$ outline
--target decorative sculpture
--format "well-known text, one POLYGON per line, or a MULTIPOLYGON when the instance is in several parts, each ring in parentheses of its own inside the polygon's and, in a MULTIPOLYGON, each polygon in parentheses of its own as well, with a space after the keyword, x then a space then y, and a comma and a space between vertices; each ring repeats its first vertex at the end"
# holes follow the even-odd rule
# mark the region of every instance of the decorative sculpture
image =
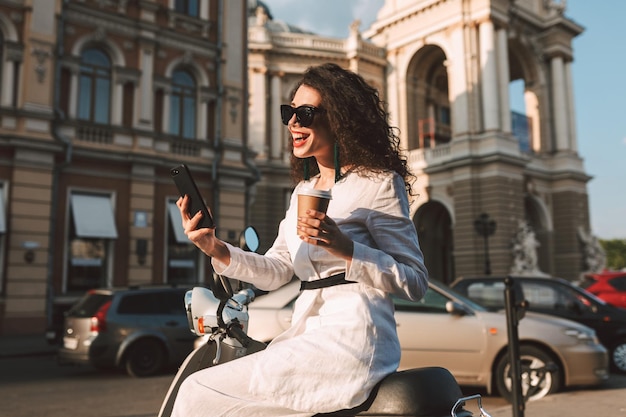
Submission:
POLYGON ((578 235, 581 242, 583 251, 585 272, 599 272, 605 269, 606 265, 606 254, 597 237, 586 231, 583 227, 578 227, 578 235))
POLYGON ((512 242, 512 247, 514 259, 510 272, 511 275, 530 276, 545 276, 549 275, 539 269, 538 264, 537 249, 540 245, 531 226, 525 221, 519 221, 518 230, 512 242))

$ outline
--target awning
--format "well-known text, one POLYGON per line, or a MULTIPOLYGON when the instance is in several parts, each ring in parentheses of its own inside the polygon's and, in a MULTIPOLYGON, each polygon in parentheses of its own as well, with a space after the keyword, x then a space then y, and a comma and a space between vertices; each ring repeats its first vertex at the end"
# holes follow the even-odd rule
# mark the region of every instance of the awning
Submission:
POLYGON ((4 196, 2 192, 3 190, 4 189, 0 188, 0 233, 6 233, 6 220, 5 215, 6 215, 4 203, 4 196))
POLYGON ((175 202, 169 202, 168 205, 169 216, 175 236, 176 242, 179 243, 189 244, 191 243, 185 234, 182 224, 182 218, 179 210, 175 202))
POLYGON ((71 205, 76 235, 82 238, 94 238, 115 239, 118 237, 110 197, 106 196, 101 196, 81 194, 71 194, 71 205))

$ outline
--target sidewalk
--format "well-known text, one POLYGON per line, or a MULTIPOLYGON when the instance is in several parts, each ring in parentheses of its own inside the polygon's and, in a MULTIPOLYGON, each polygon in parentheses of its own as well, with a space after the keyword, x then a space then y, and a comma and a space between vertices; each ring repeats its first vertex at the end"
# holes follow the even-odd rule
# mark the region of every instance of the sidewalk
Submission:
MULTIPOLYGON (((602 389, 601 387, 597 389, 581 390, 577 390, 549 395, 537 401, 530 402, 525 405, 524 417, 585 417, 589 416, 600 417, 626 417, 626 388, 602 389)), ((513 417, 513 407, 509 405, 493 410, 485 408, 491 417, 513 417)))
POLYGON ((0 336, 0 359, 14 357, 36 356, 45 355, 53 355, 56 351, 56 346, 50 345, 47 341, 45 334, 28 335, 22 335, 0 336))

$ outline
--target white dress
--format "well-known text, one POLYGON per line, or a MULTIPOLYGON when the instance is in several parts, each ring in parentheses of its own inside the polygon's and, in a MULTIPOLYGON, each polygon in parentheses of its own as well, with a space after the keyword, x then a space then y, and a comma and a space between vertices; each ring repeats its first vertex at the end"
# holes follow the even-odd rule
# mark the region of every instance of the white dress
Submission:
MULTIPOLYGON (((214 261, 216 271, 226 276, 247 281, 264 290, 276 289, 289 282, 295 273, 302 281, 316 280, 346 271, 346 279, 355 283, 302 291, 295 304, 291 327, 272 341, 266 350, 235 361, 197 372, 188 378, 195 382, 184 382, 176 402, 197 402, 205 388, 214 391, 205 403, 212 411, 204 415, 257 415, 261 416, 294 415, 302 416, 356 407, 366 400, 372 388, 385 376, 396 370, 400 359, 400 348, 397 336, 391 294, 406 299, 419 300, 427 290, 427 274, 414 225, 409 217, 409 207, 403 180, 395 173, 378 174, 373 178, 366 178, 351 172, 334 185, 327 213, 354 242, 353 260, 348 271, 345 261, 331 255, 324 249, 302 242, 296 232, 297 190, 306 183, 300 183, 292 195, 290 207, 280 225, 277 239, 265 255, 255 254, 230 246, 231 262, 227 267, 214 261), (215 391, 224 396, 223 400, 230 403, 220 414, 216 406, 215 391), (229 385, 234 378, 241 382, 236 389, 229 385), (300 412, 277 412, 277 407, 300 412), (260 403, 267 408, 265 413, 258 408, 260 403)), ((188 414, 203 407, 196 403, 196 407, 186 408, 187 417, 194 417, 204 414, 188 414)))

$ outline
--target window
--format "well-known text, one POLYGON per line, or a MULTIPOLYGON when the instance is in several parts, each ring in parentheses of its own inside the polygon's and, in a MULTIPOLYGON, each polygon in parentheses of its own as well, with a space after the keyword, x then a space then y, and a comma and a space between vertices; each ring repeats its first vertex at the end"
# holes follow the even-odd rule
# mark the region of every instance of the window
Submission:
POLYGON ((7 200, 5 193, 5 191, 7 188, 3 182, 0 182, 0 293, 2 293, 5 287, 3 284, 4 278, 4 255, 6 251, 5 247, 7 228, 7 224, 5 203, 7 200))
POLYGON ((79 193, 73 193, 70 197, 70 219, 68 244, 67 291, 84 291, 92 288, 103 287, 109 285, 109 276, 110 270, 109 266, 113 239, 117 239, 117 232, 114 219, 111 197, 107 195, 102 195, 79 193))
POLYGON ((165 291, 131 294, 124 295, 120 300, 117 312, 118 314, 139 315, 185 315, 185 309, 182 301, 186 292, 183 288, 179 290, 165 291))
POLYGON ((186 14, 193 17, 199 17, 199 0, 175 0, 175 11, 182 14, 186 14))
POLYGON ((168 284, 193 284, 198 282, 199 276, 199 261, 198 263, 199 252, 193 244, 187 238, 182 227, 182 220, 179 210, 174 201, 168 201, 168 210, 169 222, 167 242, 167 256, 166 279, 168 284))
POLYGON ((111 87, 111 62, 108 56, 99 49, 92 48, 84 51, 81 56, 81 62, 79 76, 79 90, 77 116, 78 119, 104 124, 108 124, 110 117, 111 87))
POLYGON ((609 280, 610 285, 619 291, 626 291, 626 275, 622 276, 621 276, 613 278, 609 280))
POLYGON ((5 217, 6 213, 5 208, 4 187, 3 183, 0 183, 0 235, 5 235, 7 230, 6 226, 7 222, 5 217))
POLYGON ((449 300, 448 298, 432 289, 428 289, 426 293, 422 299, 416 302, 402 299, 394 297, 393 300, 396 310, 423 313, 447 313, 446 304, 449 300))
POLYGON ((169 133, 180 136, 184 138, 193 139, 196 135, 195 129, 196 123, 196 84, 194 79, 189 72, 182 70, 178 70, 173 73, 172 80, 172 90, 170 98, 170 129, 169 133))

